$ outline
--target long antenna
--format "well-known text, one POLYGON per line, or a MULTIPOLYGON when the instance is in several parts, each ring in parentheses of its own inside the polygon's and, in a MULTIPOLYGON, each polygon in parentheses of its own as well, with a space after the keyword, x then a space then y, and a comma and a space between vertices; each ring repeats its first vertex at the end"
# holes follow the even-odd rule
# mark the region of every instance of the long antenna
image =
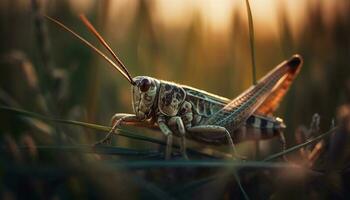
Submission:
POLYGON ((46 18, 60 27, 69 32, 82 42, 93 50, 103 58, 116 69, 132 84, 134 85, 135 84, 129 74, 128 74, 123 70, 108 57, 102 52, 89 42, 81 36, 76 33, 72 30, 60 22, 46 15, 44 15, 46 18))
POLYGON ((88 19, 86 18, 84 14, 80 14, 79 16, 82 21, 86 26, 92 34, 94 34, 97 38, 110 53, 117 62, 119 65, 121 67, 131 80, 132 80, 130 74, 125 66, 122 62, 117 56, 111 48, 103 38, 98 32, 88 19))

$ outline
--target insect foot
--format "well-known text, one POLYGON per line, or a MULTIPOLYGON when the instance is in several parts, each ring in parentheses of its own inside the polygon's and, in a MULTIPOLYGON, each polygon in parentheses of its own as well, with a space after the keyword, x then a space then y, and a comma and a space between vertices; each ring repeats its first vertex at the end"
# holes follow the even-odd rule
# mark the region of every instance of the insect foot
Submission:
POLYGON ((231 160, 232 159, 234 161, 246 161, 249 159, 245 156, 241 155, 236 152, 237 153, 233 153, 232 156, 231 160))
POLYGON ((103 145, 111 145, 112 136, 109 132, 108 135, 101 140, 95 143, 94 146, 103 145))
POLYGON ((99 145, 105 144, 110 145, 111 145, 112 136, 115 132, 116 130, 122 122, 125 119, 131 117, 127 115, 126 115, 124 116, 123 116, 119 119, 114 122, 113 121, 113 125, 111 129, 107 135, 103 139, 96 143, 95 144, 94 146, 99 145))

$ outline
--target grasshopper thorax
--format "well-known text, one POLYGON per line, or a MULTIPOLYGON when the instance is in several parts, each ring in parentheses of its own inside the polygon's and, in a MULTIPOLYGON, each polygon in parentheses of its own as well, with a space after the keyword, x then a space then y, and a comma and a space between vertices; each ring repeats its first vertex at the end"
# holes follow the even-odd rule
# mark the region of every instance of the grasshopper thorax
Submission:
POLYGON ((177 115, 181 107, 181 106, 184 102, 186 97, 186 93, 184 89, 183 89, 181 85, 174 83, 165 81, 161 81, 160 84, 159 88, 158 101, 158 108, 160 112, 161 113, 166 116, 172 117, 177 115))

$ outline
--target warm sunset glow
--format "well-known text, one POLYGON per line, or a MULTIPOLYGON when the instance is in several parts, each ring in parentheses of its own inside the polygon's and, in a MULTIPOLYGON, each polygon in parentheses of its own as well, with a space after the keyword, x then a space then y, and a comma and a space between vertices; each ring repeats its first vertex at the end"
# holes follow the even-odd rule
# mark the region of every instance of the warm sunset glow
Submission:
POLYGON ((71 6, 72 11, 76 13, 84 13, 88 12, 92 9, 95 2, 93 1, 95 0, 69 0, 69 2, 71 6))
MULTIPOLYGON (((232 29, 231 24, 233 17, 233 12, 238 12, 243 20, 247 23, 247 17, 245 0, 234 1, 228 0, 217 1, 213 0, 154 0, 149 5, 150 11, 154 25, 158 28, 160 26, 169 29, 187 29, 194 19, 201 20, 204 29, 216 33, 227 33, 232 29)), ((273 37, 278 37, 280 22, 280 8, 283 8, 291 26, 292 35, 296 36, 298 31, 298 26, 300 26, 305 18, 305 9, 308 4, 312 4, 318 1, 290 0, 250 0, 253 17, 256 37, 269 35, 273 37)), ((123 0, 121 1, 111 1, 109 12, 109 25, 114 26, 117 20, 120 32, 125 30, 135 17, 137 9, 140 3, 134 0, 123 0)), ((74 12, 88 12, 96 2, 92 0, 70 0, 71 7, 74 12)), ((334 1, 324 1, 321 5, 326 21, 331 23, 334 10, 342 10, 336 9, 337 5, 334 1)))
POLYGON ((194 10, 194 5, 195 5, 193 1, 181 0, 156 0, 154 4, 154 13, 152 13, 153 19, 157 25, 161 25, 168 28, 181 28, 188 27, 188 26, 193 18, 194 10))
POLYGON ((198 11, 199 9, 200 16, 206 28, 208 28, 218 32, 225 31, 225 33, 230 26, 230 25, 232 18, 233 5, 234 5, 233 1, 229 0, 216 1, 214 0, 206 0, 204 1, 198 1, 193 5, 197 7, 198 11))
MULTIPOLYGON (((277 1, 275 0, 256 0, 254 1, 250 1, 254 23, 255 28, 257 31, 256 35, 259 36, 259 33, 266 34, 271 34, 275 36, 277 35, 278 31, 277 11, 276 6, 277 1)), ((242 18, 247 20, 247 16, 243 16, 242 18)), ((240 8, 244 9, 245 5, 245 4, 240 8)))
POLYGON ((109 35, 113 37, 118 38, 125 36, 125 35, 128 31, 130 26, 135 18, 135 17, 137 13, 139 4, 138 5, 138 0, 119 0, 117 1, 109 1, 108 20, 105 28, 109 35))
MULTIPOLYGON (((203 24, 203 28, 208 29, 212 32, 227 32, 233 27, 230 27, 233 17, 233 12, 236 11, 240 12, 241 18, 247 22, 247 17, 245 1, 234 1, 226 0, 218 1, 212 0, 198 1, 194 0, 192 1, 180 0, 176 1, 162 0, 156 0, 154 5, 155 11, 153 15, 156 23, 171 28, 171 27, 184 28, 188 26, 194 17, 199 17, 203 24)), ((278 34, 279 28, 278 10, 280 6, 285 6, 286 14, 289 18, 293 27, 298 26, 304 16, 302 11, 305 2, 301 0, 293 0, 295 1, 287 0, 266 0, 262 1, 250 1, 253 17, 255 29, 257 33, 257 38, 260 34, 265 35, 273 35, 275 38, 278 34)))

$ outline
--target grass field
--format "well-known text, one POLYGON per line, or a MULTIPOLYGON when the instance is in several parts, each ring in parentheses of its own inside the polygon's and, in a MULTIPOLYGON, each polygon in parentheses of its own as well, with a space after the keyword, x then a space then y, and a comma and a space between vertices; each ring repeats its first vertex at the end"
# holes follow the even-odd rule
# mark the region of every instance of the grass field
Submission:
POLYGON ((287 126, 285 133, 288 150, 282 153, 278 138, 258 142, 250 141, 237 144, 238 151, 247 157, 246 161, 232 161, 226 158, 229 152, 228 146, 215 146, 189 141, 189 161, 183 160, 178 150, 178 141, 175 139, 173 159, 164 161, 164 139, 161 132, 132 127, 123 127, 120 136, 113 137, 112 146, 92 147, 95 142, 103 137, 109 129, 110 119, 114 113, 132 113, 130 84, 97 55, 70 35, 44 18, 43 13, 59 20, 102 49, 77 16, 84 12, 113 48, 133 76, 145 75, 188 85, 233 99, 252 84, 251 42, 245 1, 165 1, 161 0, 147 1, 53 1, 33 0, 29 1, 5 0, 0 3, 0 35, 2 39, 0 49, 0 199, 187 199, 349 199, 350 123, 350 68, 348 61, 350 54, 350 27, 349 14, 350 4, 347 0, 327 1, 250 0, 254 24, 254 47, 257 79, 261 77, 282 61, 297 53, 304 57, 304 66, 275 115, 284 119, 287 126))

